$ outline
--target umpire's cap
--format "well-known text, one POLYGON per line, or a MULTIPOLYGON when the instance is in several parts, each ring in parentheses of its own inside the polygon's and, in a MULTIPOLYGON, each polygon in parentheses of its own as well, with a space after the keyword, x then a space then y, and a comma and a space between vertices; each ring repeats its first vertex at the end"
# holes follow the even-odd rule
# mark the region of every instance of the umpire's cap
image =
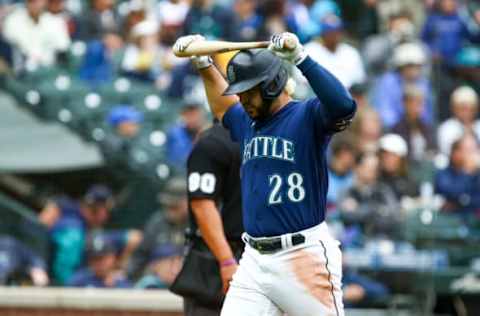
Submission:
POLYGON ((251 89, 260 84, 263 99, 272 99, 278 96, 284 88, 288 78, 288 73, 281 59, 269 50, 265 49, 256 49, 254 50, 242 50, 235 54, 227 66, 227 79, 229 84, 228 88, 224 91, 223 95, 231 95, 241 93, 251 89))

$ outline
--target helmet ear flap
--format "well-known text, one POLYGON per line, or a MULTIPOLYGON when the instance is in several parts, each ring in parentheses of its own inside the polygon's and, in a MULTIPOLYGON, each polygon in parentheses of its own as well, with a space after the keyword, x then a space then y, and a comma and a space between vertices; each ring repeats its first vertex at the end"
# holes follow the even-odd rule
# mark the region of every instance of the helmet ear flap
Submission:
POLYGON ((287 71, 284 67, 280 67, 279 71, 271 80, 267 80, 263 82, 260 86, 261 95, 263 99, 268 100, 272 100, 276 98, 280 95, 284 88, 286 84, 288 79, 288 75, 287 71))

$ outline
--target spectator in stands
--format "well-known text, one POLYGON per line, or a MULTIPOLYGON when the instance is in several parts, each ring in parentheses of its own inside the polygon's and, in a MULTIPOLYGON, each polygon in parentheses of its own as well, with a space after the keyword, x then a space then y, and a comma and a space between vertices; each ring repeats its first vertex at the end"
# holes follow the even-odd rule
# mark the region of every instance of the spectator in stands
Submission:
POLYGON ((387 236, 391 238, 395 237, 398 229, 398 225, 400 221, 400 214, 399 205, 394 193, 389 187, 378 181, 378 175, 379 163, 376 154, 360 154, 357 158, 353 186, 348 190, 339 198, 338 207, 347 229, 359 229, 365 236, 372 237, 383 237, 387 236))
POLYGON ((166 145, 167 151, 167 161, 172 165, 176 167, 180 170, 185 170, 185 166, 188 156, 199 133, 206 124, 203 110, 201 105, 197 102, 188 102, 183 105, 180 117, 180 121, 170 128, 167 133, 167 141, 166 145))
POLYGON ((238 28, 235 22, 236 20, 232 9, 216 4, 214 0, 192 0, 190 8, 184 22, 183 34, 201 34, 208 39, 213 39, 234 40, 238 39, 238 28))
POLYGON ((77 287, 115 288, 128 288, 132 286, 129 280, 125 276, 122 271, 117 269, 116 264, 116 260, 117 260, 115 248, 109 240, 105 239, 98 235, 94 238, 88 239, 87 246, 88 266, 85 268, 75 273, 67 283, 68 286, 77 287))
POLYGON ((350 94, 357 104, 357 110, 362 109, 370 106, 368 98, 369 86, 366 82, 362 82, 364 83, 356 83, 351 86, 349 90, 350 94))
MULTIPOLYGON (((184 244, 185 236, 185 232, 188 222, 188 204, 185 178, 172 178, 168 182, 164 190, 160 195, 159 198, 162 209, 153 214, 146 222, 143 232, 144 237, 142 242, 130 259, 128 266, 128 275, 133 281, 145 275, 154 275, 152 263, 154 263, 156 254, 162 254, 171 248, 164 249, 165 245, 180 247, 184 244)), ((148 281, 148 278, 142 281, 148 281)))
POLYGON ((259 39, 258 32, 262 22, 261 16, 256 12, 257 6, 257 1, 253 0, 234 0, 234 11, 239 21, 239 39, 243 41, 254 41, 259 39))
POLYGON ((419 185, 412 178, 409 171, 407 156, 408 154, 408 149, 406 141, 400 136, 396 134, 386 134, 380 138, 379 142, 380 172, 379 181, 390 188, 394 193, 398 201, 400 201, 405 197, 415 197, 419 195, 419 185))
POLYGON ((352 186, 353 180, 353 171, 355 164, 355 158, 356 156, 355 147, 349 136, 341 136, 334 138, 330 148, 331 148, 331 155, 328 166, 328 170, 329 180, 328 178, 329 185, 327 197, 327 204, 329 209, 334 209, 338 201, 338 198, 352 186))
POLYGON ((135 285, 136 288, 144 288, 167 289, 172 284, 182 267, 183 247, 173 244, 165 243, 155 249, 150 259, 149 268, 150 272, 139 280, 135 285))
POLYGON ((342 278, 342 288, 345 307, 349 308, 361 306, 369 303, 374 303, 388 298, 390 291, 383 284, 379 282, 357 273, 347 267, 344 267, 342 278))
POLYGON ((26 0, 25 7, 19 7, 7 16, 4 22, 2 30, 5 40, 19 51, 25 58, 25 62, 32 66, 49 66, 54 64, 58 54, 66 51, 70 45, 70 38, 68 34, 67 26, 64 20, 47 12, 46 11, 47 0, 26 0))
POLYGON ((351 130, 351 136, 358 152, 363 153, 371 152, 375 152, 377 148, 378 141, 382 135, 382 124, 379 115, 374 108, 369 106, 367 107, 359 108, 359 109, 352 123, 351 130))
POLYGON ((362 52, 366 67, 369 72, 375 75, 383 74, 387 69, 388 63, 393 55, 395 49, 398 45, 407 42, 415 41, 415 27, 408 12, 403 11, 390 14, 386 32, 374 35, 366 39, 362 52))
POLYGON ((413 85, 405 85, 403 96, 404 110, 404 114, 399 122, 393 126, 391 132, 397 134, 407 141, 409 160, 420 162, 426 160, 432 160, 436 147, 434 131, 431 125, 426 123, 420 118, 423 111, 424 101, 424 96, 422 90, 413 85))
POLYGON ((22 281, 28 280, 35 286, 46 286, 49 282, 49 278, 47 272, 46 260, 38 255, 24 243, 14 237, 6 235, 0 235, 0 285, 19 285, 22 281))
POLYGON ((188 1, 180 0, 167 0, 158 2, 156 9, 156 13, 158 21, 163 25, 167 24, 168 25, 174 25, 180 28, 183 26, 186 17, 190 8, 188 1))
POLYGON ((131 0, 127 2, 127 6, 126 13, 122 20, 122 34, 125 34, 127 41, 130 41, 133 27, 139 23, 146 20, 152 20, 156 21, 157 19, 153 16, 147 12, 148 8, 145 2, 140 0, 131 0))
POLYGON ((137 110, 131 106, 127 105, 118 105, 113 107, 107 115, 107 122, 115 131, 115 135, 107 135, 100 145, 100 148, 105 159, 111 168, 128 168, 124 159, 129 154, 132 141, 137 137, 140 131, 143 120, 143 115, 137 110))
POLYGON ((102 39, 89 41, 87 44, 86 52, 81 66, 80 65, 79 74, 80 78, 89 82, 94 87, 102 83, 109 82, 116 74, 118 66, 116 60, 116 55, 121 52, 124 44, 121 38, 116 34, 110 33, 104 35, 102 39))
POLYGON ((476 34, 480 29, 480 3, 473 1, 468 1, 461 4, 459 8, 458 13, 464 21, 470 31, 476 34))
POLYGON ((356 83, 364 83, 366 76, 362 60, 357 49, 343 41, 343 23, 340 18, 334 15, 329 15, 322 20, 320 37, 319 37, 305 45, 305 49, 310 56, 337 77, 345 87, 349 88, 356 83))
POLYGON ((477 117, 479 102, 477 93, 471 88, 467 86, 462 86, 455 89, 450 98, 451 109, 453 116, 438 126, 437 136, 440 152, 446 155, 449 155, 452 143, 459 138, 465 133, 473 133, 478 138, 480 138, 480 121, 477 117))
POLYGON ((127 45, 123 56, 122 65, 122 72, 128 77, 142 81, 153 82, 159 74, 160 70, 159 68, 158 33, 159 26, 154 20, 145 20, 133 26, 130 37, 131 43, 127 45))
POLYGON ((428 79, 423 72, 422 69, 426 62, 426 56, 424 50, 420 45, 413 43, 405 43, 395 48, 392 61, 394 69, 386 73, 379 78, 374 88, 372 102, 379 113, 383 124, 387 128, 391 128, 400 121, 404 112, 403 101, 403 92, 407 84, 414 85, 423 92, 424 98, 424 103, 422 115, 422 120, 427 123, 432 123, 434 119, 433 115, 432 94, 430 83, 428 79))
POLYGON ((172 0, 168 1, 163 1, 158 4, 159 19, 160 23, 159 44, 159 59, 160 77, 157 78, 156 86, 161 90, 165 90, 171 81, 171 71, 175 66, 187 63, 189 61, 184 58, 180 58, 175 56, 172 49, 174 43, 178 37, 182 32, 184 21, 189 8, 186 2, 178 0, 172 0))
POLYGON ((288 11, 287 4, 287 0, 266 0, 259 2, 258 11, 262 21, 258 30, 257 37, 262 40, 269 39, 272 35, 281 33, 282 32, 287 32, 298 33, 298 26, 292 14, 288 11))
POLYGON ((47 9, 48 12, 55 16, 59 17, 64 20, 64 21, 67 25, 68 33, 71 37, 75 34, 76 30, 76 25, 73 16, 68 11, 66 7, 66 1, 64 0, 48 0, 47 9))
MULTIPOLYGON (((84 259, 85 243, 86 236, 90 231, 103 229, 110 216, 110 211, 113 206, 113 196, 110 189, 102 185, 94 185, 89 188, 81 201, 77 202, 66 197, 62 197, 48 203, 42 211, 39 216, 40 221, 48 227, 50 232, 50 238, 53 245, 54 252, 52 258, 52 274, 56 282, 63 284, 70 278, 74 271, 82 265, 84 259)), ((124 251, 123 257, 126 261, 128 256, 141 241, 141 235, 138 231, 132 230, 125 231, 113 231, 105 233, 111 241, 117 240, 116 244, 124 251)))
POLYGON ((345 27, 348 34, 355 40, 362 40, 371 35, 379 33, 379 30, 382 24, 380 13, 379 6, 386 1, 368 0, 361 0, 353 2, 341 0, 336 2, 341 6, 342 17, 343 17, 346 23, 345 27))
POLYGON ((480 34, 472 34, 463 20, 458 13, 458 0, 438 0, 438 4, 435 9, 428 16, 422 31, 422 38, 429 47, 431 51, 433 59, 439 62, 447 64, 451 64, 458 53, 468 40, 480 42, 480 34))
POLYGON ((446 200, 441 210, 448 212, 461 215, 466 217, 474 214, 480 217, 480 148, 478 140, 470 133, 466 133, 459 139, 454 142, 451 149, 450 160, 449 166, 445 169, 438 171, 435 177, 435 193, 440 195, 446 200))
POLYGON ((121 24, 120 19, 114 7, 115 0, 89 0, 90 5, 87 11, 79 18, 78 27, 78 34, 79 38, 85 41, 94 40, 100 40, 107 34, 120 34, 121 30, 121 24))
POLYGON ((301 42, 305 43, 310 41, 315 36, 320 33, 321 29, 320 21, 322 21, 327 15, 335 15, 340 16, 340 9, 336 2, 332 0, 299 0, 291 4, 290 10, 296 23, 298 26, 298 35, 301 42))

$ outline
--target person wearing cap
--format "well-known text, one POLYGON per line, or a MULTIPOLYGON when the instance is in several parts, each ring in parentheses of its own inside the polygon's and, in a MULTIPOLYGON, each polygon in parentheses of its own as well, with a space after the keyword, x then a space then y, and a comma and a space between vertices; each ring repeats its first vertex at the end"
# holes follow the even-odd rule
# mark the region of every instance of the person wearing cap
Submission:
POLYGON ((133 285, 126 278, 122 272, 116 269, 117 257, 116 249, 112 242, 100 234, 97 234, 88 239, 86 249, 88 265, 87 267, 76 272, 68 281, 67 286, 78 287, 114 288, 129 288, 133 285))
POLYGON ((403 10, 394 12, 388 16, 387 30, 378 34, 372 35, 366 39, 362 49, 362 55, 368 72, 374 76, 378 76, 388 70, 388 62, 393 54, 396 47, 402 43, 416 41, 415 36, 415 26, 412 20, 412 15, 407 11, 403 10))
POLYGON ((434 191, 446 200, 440 210, 448 213, 457 214, 468 220, 474 215, 477 219, 480 214, 480 147, 479 140, 470 133, 466 133, 454 142, 451 147, 449 167, 437 171, 434 182, 434 191))
POLYGON ((150 289, 167 289, 173 282, 181 268, 183 255, 183 247, 169 242, 157 245, 153 250, 149 259, 147 273, 135 283, 135 288, 150 289))
POLYGON ((206 123, 205 120, 205 115, 200 102, 195 100, 193 101, 187 101, 183 104, 180 115, 180 121, 176 123, 168 129, 166 146, 167 150, 167 161, 180 170, 185 170, 187 158, 190 153, 199 133, 204 127, 206 123))
POLYGON ((136 136, 140 128, 140 125, 143 121, 143 115, 137 110, 133 106, 127 105, 117 105, 111 109, 107 116, 107 121, 109 125, 113 127, 118 135, 126 139, 130 139, 136 136))
POLYGON ((391 188, 399 201, 406 197, 415 197, 419 195, 419 185, 410 177, 407 158, 408 154, 408 148, 407 143, 400 135, 394 134, 386 134, 380 138, 379 143, 380 170, 379 177, 379 181, 391 188))
POLYGON ((167 245, 172 245, 178 247, 183 246, 185 239, 185 232, 188 222, 188 212, 187 185, 185 179, 179 177, 175 177, 170 179, 158 197, 159 203, 162 208, 150 216, 146 222, 143 232, 143 240, 130 258, 127 267, 127 272, 130 279, 134 280, 138 280, 145 276, 151 275, 152 270, 150 264, 156 251, 167 245))
POLYGON ((464 133, 469 132, 474 134, 478 138, 480 138, 480 119, 477 119, 478 108, 479 104, 478 94, 470 86, 461 86, 453 91, 450 98, 450 102, 452 117, 448 119, 439 125, 437 133, 437 140, 441 154, 449 155, 451 146, 453 142, 460 138, 464 133))
POLYGON ((142 127, 143 115, 131 105, 124 104, 120 104, 113 107, 108 113, 106 119, 107 124, 113 129, 114 133, 110 133, 98 144, 107 166, 112 170, 117 170, 119 169, 130 170, 125 159, 130 153, 131 145, 137 138, 142 127))
POLYGON ((351 240, 350 242, 344 239, 343 244, 345 248, 353 246, 351 243, 359 243, 365 237, 369 238, 384 237, 391 239, 396 237, 400 221, 399 204, 394 192, 386 185, 379 181, 379 160, 375 153, 361 153, 356 158, 356 165, 354 171, 354 179, 352 187, 341 195, 338 203, 338 207, 347 232, 359 232, 358 240, 351 240))
MULTIPOLYGON (((52 271, 54 280, 58 284, 65 284, 76 269, 82 265, 85 249, 84 244, 86 236, 90 231, 103 229, 110 216, 110 212, 114 204, 114 200, 112 192, 109 188, 103 185, 93 185, 86 192, 80 201, 74 200, 66 196, 61 196, 50 201, 46 205, 39 215, 39 219, 49 230, 50 239, 55 251, 52 257, 52 271)), ((135 231, 125 230, 111 235, 116 239, 120 240, 125 251, 125 258, 131 253, 141 240, 141 236, 135 231)))
POLYGON ((343 41, 343 22, 337 15, 328 15, 321 21, 321 28, 319 36, 305 45, 305 49, 310 56, 317 62, 323 66, 339 79, 346 88, 350 88, 354 83, 361 83, 366 80, 366 76, 363 63, 359 53, 357 49, 343 41))
POLYGON ((431 125, 424 122, 421 117, 423 111, 424 101, 423 103, 424 96, 422 91, 413 85, 405 85, 403 100, 405 111, 401 119, 391 130, 392 133, 400 135, 407 143, 408 147, 408 154, 409 160, 416 162, 421 162, 425 160, 431 160, 436 150, 436 145, 434 131, 431 125))
POLYGON ((424 98, 424 102, 422 114, 422 120, 427 123, 433 123, 433 99, 430 81, 423 72, 423 68, 426 64, 426 55, 423 47, 415 43, 405 43, 396 47, 392 59, 392 63, 393 69, 387 72, 380 77, 373 88, 372 103, 379 113, 383 123, 386 128, 391 128, 400 121, 404 112, 403 101, 403 93, 407 84, 415 86, 422 91, 424 98))

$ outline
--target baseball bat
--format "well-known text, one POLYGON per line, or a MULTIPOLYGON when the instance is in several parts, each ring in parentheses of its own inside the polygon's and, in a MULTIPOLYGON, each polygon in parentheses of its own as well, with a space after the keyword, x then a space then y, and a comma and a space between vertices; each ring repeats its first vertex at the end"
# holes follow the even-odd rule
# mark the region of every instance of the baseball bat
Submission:
MULTIPOLYGON (((221 41, 211 40, 209 41, 195 41, 189 44, 185 50, 181 51, 174 50, 174 54, 178 57, 189 57, 194 56, 209 55, 243 49, 266 48, 269 46, 270 42, 268 41, 246 42, 237 42, 221 41)), ((295 44, 287 40, 285 43, 286 48, 290 47, 293 49, 295 44)))

